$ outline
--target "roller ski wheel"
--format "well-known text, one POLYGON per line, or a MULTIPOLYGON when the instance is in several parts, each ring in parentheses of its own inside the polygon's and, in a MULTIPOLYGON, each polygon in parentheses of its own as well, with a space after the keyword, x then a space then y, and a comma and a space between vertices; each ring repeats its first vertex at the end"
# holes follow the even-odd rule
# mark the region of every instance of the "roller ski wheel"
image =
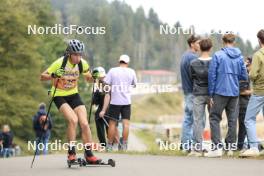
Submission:
POLYGON ((69 167, 70 169, 72 165, 79 165, 80 167, 84 166, 82 164, 82 160, 83 159, 79 158, 76 160, 67 160, 68 169, 69 167))
POLYGON ((72 161, 68 160, 67 161, 68 168, 71 168, 71 162, 72 161))
POLYGON ((108 165, 112 166, 110 167, 115 167, 115 165, 116 165, 114 160, 113 159, 109 159, 108 161, 108 165))
POLYGON ((82 159, 80 158, 79 157, 77 161, 79 165, 81 168, 82 166, 82 159))
POLYGON ((71 168, 72 165, 79 165, 80 161, 82 160, 78 158, 79 159, 76 159, 76 155, 69 155, 67 161, 68 168, 71 168))
POLYGON ((77 163, 77 161, 75 160, 67 160, 68 169, 69 167, 70 169, 72 165, 76 165, 77 163))

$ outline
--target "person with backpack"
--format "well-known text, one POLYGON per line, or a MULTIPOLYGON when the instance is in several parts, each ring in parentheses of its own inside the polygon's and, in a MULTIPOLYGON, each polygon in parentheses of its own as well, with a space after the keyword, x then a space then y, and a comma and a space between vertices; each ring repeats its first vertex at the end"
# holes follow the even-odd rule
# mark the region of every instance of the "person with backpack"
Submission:
MULTIPOLYGON (((47 116, 46 107, 45 103, 41 103, 39 106, 38 112, 34 115, 33 120, 33 126, 34 132, 35 130, 37 144, 41 143, 44 145, 43 154, 44 155, 48 154, 48 151, 47 144, 50 138, 51 134, 52 125, 52 121, 50 115, 49 116, 49 117, 45 117, 47 116), (47 122, 46 123, 44 127, 44 125, 45 119, 47 118, 47 122)), ((39 154, 39 150, 38 149, 36 154, 39 154)))
POLYGON ((53 62, 51 66, 41 74, 41 80, 44 81, 52 80, 53 84, 51 91, 51 94, 54 95, 54 102, 58 109, 63 115, 67 123, 67 136, 69 144, 68 155, 68 161, 74 162, 77 159, 76 154, 76 148, 75 144, 76 140, 76 130, 79 122, 81 129, 81 134, 83 143, 85 147, 84 152, 84 156, 87 162, 96 164, 102 161, 94 155, 92 151, 92 137, 90 127, 88 123, 86 107, 82 101, 80 96, 78 92, 78 82, 80 75, 83 75, 87 81, 93 81, 92 75, 89 71, 89 66, 86 60, 83 59, 84 49, 84 43, 78 40, 74 39, 68 42, 68 45, 64 56, 60 58, 53 62), (54 93, 55 89, 56 89, 55 95, 54 93))

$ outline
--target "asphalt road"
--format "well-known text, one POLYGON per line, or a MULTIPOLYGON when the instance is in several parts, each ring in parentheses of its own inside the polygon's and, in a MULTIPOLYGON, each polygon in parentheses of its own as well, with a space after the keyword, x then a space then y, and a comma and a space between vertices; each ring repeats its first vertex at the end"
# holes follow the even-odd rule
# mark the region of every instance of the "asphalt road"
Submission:
POLYGON ((68 168, 66 162, 66 155, 59 155, 37 156, 35 163, 34 168, 30 168, 32 157, 20 157, 4 159, 0 159, 0 175, 3 176, 164 176, 168 175, 179 176, 234 176, 264 176, 264 160, 244 159, 238 159, 206 158, 201 158, 160 156, 140 155, 112 154, 97 154, 102 158, 106 160, 110 157, 116 161, 116 167, 100 166, 92 166, 86 167, 72 166, 72 168, 68 168))

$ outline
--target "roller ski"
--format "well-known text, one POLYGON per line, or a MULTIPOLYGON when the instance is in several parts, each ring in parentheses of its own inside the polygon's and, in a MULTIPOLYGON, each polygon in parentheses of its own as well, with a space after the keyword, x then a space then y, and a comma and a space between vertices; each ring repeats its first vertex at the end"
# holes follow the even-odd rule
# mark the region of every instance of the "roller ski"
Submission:
POLYGON ((102 161, 102 160, 97 158, 94 156, 90 157, 85 157, 85 159, 81 159, 80 161, 80 158, 77 160, 82 162, 79 164, 82 168, 82 166, 86 166, 93 165, 93 166, 98 165, 100 166, 101 165, 115 167, 115 161, 112 159, 108 159, 108 161, 106 162, 102 161))
POLYGON ((88 166, 92 166, 90 165, 94 166, 99 165, 97 166, 103 165, 108 166, 115 167, 115 161, 113 159, 109 159, 108 162, 105 162, 98 158, 94 156, 90 156, 90 157, 85 156, 85 158, 84 159, 80 158, 76 158, 76 155, 74 154, 69 154, 68 157, 67 162, 68 168, 71 168, 71 166, 76 165, 81 166, 79 167, 88 166))

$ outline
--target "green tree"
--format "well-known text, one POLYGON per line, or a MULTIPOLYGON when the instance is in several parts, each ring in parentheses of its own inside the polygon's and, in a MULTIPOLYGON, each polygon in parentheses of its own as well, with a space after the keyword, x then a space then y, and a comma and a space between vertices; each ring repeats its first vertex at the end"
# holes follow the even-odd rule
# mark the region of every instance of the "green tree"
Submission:
POLYGON ((52 46, 52 38, 48 39, 38 35, 28 35, 28 25, 45 25, 52 16, 48 1, 42 1, 37 3, 33 0, 27 0, 23 1, 17 0, 12 1, 4 0, 0 2, 0 13, 2 14, 0 17, 0 53, 1 57, 0 68, 0 77, 1 81, 0 86, 1 93, 0 94, 0 124, 9 124, 15 132, 15 135, 26 139, 30 139, 33 137, 32 124, 32 117, 36 111, 39 103, 43 101, 47 101, 47 98, 45 89, 39 80, 39 76, 46 57, 51 57, 56 54, 55 47, 57 40, 52 46))

